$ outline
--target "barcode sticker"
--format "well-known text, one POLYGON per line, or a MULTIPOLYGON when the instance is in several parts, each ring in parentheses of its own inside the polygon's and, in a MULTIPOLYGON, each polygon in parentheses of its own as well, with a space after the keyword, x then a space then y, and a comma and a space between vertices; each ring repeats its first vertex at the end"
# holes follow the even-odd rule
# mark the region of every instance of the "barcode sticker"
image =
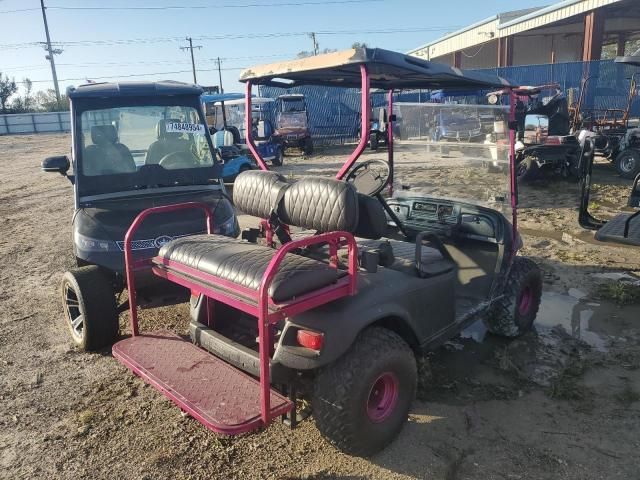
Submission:
POLYGON ((178 122, 166 122, 166 132, 171 133, 190 133, 200 135, 205 135, 205 128, 203 124, 184 123, 178 122))

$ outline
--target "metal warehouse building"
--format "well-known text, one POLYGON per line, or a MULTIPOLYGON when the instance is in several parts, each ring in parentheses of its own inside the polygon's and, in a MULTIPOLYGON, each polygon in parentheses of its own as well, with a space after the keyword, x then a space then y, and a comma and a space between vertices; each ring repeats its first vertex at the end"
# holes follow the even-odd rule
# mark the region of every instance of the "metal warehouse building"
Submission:
POLYGON ((550 6, 502 13, 481 21, 408 52, 412 55, 462 68, 476 69, 538 64, 552 64, 564 62, 589 61, 613 58, 617 55, 631 54, 632 49, 640 40, 640 0, 567 0, 550 6))

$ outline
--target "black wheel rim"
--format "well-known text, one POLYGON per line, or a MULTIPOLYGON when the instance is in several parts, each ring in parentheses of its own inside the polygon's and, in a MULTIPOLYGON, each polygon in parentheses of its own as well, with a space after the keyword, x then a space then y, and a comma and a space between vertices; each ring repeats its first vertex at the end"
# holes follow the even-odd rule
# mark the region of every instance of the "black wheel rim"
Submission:
POLYGON ((63 293, 64 297, 64 306, 66 318, 73 336, 76 341, 81 341, 83 337, 84 327, 84 314, 81 308, 77 293, 70 284, 65 284, 63 293))

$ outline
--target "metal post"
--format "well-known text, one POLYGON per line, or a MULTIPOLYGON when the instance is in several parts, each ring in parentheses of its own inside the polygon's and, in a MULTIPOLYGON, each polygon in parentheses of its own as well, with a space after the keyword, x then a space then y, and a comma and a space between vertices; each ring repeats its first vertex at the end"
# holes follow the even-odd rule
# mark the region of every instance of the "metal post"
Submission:
POLYGON ((60 108, 61 104, 60 94, 56 70, 54 58, 54 52, 52 48, 51 43, 46 14, 44 3, 44 0, 40 0, 43 19, 46 37, 47 45, 48 58, 50 62, 57 104, 58 108, 60 108))
POLYGON ((251 153, 261 169, 266 171, 269 170, 266 164, 258 152, 252 137, 252 118, 251 114, 252 104, 252 85, 251 81, 246 81, 245 100, 245 133, 246 143, 251 153))
POLYGON ((388 93, 388 118, 387 133, 388 137, 387 141, 388 145, 388 160, 390 172, 389 179, 389 196, 392 197, 393 195, 394 171, 394 147, 393 128, 394 124, 393 119, 393 89, 390 89, 388 93))

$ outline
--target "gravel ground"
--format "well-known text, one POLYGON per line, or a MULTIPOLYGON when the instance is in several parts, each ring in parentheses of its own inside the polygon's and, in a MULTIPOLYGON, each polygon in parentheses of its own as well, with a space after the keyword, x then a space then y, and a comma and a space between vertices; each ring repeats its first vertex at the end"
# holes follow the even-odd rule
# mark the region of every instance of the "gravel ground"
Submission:
MULTIPOLYGON (((640 271, 638 249, 597 244, 576 223, 577 185, 558 180, 521 189, 521 222, 526 246, 523 253, 532 256, 545 271, 545 297, 541 322, 537 330, 512 343, 488 336, 481 344, 469 339, 457 339, 420 361, 420 391, 409 421, 396 442, 372 459, 354 458, 338 452, 324 441, 310 419, 292 431, 279 422, 257 433, 230 438, 212 434, 111 358, 110 350, 86 355, 73 349, 64 324, 58 289, 63 271, 73 266, 71 239, 72 191, 68 181, 57 175, 40 173, 39 164, 44 157, 69 151, 68 135, 0 137, 0 152, 11 167, 0 173, 0 282, 0 478, 182 479, 241 478, 316 479, 340 478, 527 479, 637 479, 640 454, 640 311, 637 306, 620 307, 596 296, 611 273, 640 271), (571 319, 564 328, 552 327, 567 315, 571 319)), ((335 172, 341 148, 306 158, 286 157, 283 173, 335 172)), ((610 175, 606 185, 596 186, 593 208, 604 217, 623 205, 629 186, 610 175)), ((143 327, 160 326, 183 333, 188 321, 188 305, 143 311, 143 327)))

